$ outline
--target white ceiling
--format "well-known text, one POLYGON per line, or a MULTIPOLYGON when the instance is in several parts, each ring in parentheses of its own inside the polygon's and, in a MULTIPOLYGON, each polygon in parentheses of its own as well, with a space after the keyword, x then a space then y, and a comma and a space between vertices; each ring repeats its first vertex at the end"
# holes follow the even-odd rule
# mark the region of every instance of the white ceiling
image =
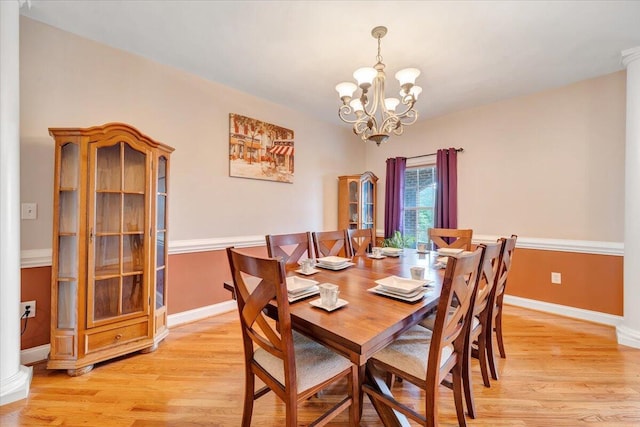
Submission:
POLYGON ((624 69, 619 59, 622 50, 640 46, 640 1, 258 1, 118 1, 78 0, 72 1, 32 0, 20 10, 23 15, 96 41, 131 52, 318 117, 332 123, 341 123, 337 117, 338 98, 333 86, 340 81, 352 80, 351 74, 357 67, 374 65, 377 46, 369 31, 376 25, 388 26, 389 32, 382 40, 382 55, 387 66, 388 93, 397 92, 397 82, 391 77, 401 68, 416 67, 423 71, 417 82, 424 90, 417 104, 422 119, 559 86, 624 69))

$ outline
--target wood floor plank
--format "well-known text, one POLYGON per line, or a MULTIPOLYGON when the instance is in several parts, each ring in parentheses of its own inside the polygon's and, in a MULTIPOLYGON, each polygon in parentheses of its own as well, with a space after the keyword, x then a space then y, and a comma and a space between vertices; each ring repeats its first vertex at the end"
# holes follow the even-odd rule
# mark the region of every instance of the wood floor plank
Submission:
MULTIPOLYGON (((97 365, 93 371, 80 377, 68 377, 64 371, 47 371, 43 364, 35 364, 29 398, 0 407, 0 425, 4 427, 21 426, 179 427, 202 426, 239 426, 242 414, 243 382, 242 341, 236 311, 174 328, 155 353, 130 355, 97 365)), ((500 381, 492 381, 490 389, 483 387, 476 360, 472 366, 477 419, 468 419, 468 426, 515 427, 526 426, 555 427, 574 426, 621 427, 640 426, 640 350, 617 345, 614 328, 505 305, 504 322, 507 359, 499 359, 500 381)), ((254 408, 253 427, 280 426, 284 419, 284 405, 271 393, 258 400, 254 408)), ((308 423, 337 400, 342 383, 301 405, 301 423, 308 423)), ((451 390, 440 388, 440 426, 457 426, 451 390)), ((393 392, 404 402, 422 411, 423 396, 416 388, 405 382, 394 385, 393 392)), ((362 427, 378 427, 382 425, 369 401, 365 400, 362 427)), ((331 426, 347 426, 346 413, 338 417, 331 426)))

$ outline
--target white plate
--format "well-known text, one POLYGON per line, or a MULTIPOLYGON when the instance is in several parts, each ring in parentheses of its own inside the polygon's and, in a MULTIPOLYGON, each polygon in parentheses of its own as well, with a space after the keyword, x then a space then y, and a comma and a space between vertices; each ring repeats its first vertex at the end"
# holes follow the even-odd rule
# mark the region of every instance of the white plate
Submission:
POLYGON ((323 257, 316 259, 317 263, 320 263, 326 265, 331 265, 335 266, 343 264, 352 260, 349 258, 340 257, 336 256, 326 256, 328 257, 323 257))
POLYGON ((319 294, 319 290, 318 286, 313 286, 306 291, 293 295, 289 294, 288 297, 289 302, 292 303, 305 298, 315 295, 319 294))
POLYGON ((394 293, 398 293, 411 294, 425 286, 427 282, 426 280, 416 280, 394 276, 391 276, 375 281, 375 283, 381 286, 386 290, 390 291, 394 293))
POLYGON ((317 267, 320 267, 325 269, 334 270, 341 270, 354 265, 356 264, 352 262, 347 262, 341 265, 327 265, 319 263, 316 264, 317 267))
POLYGON ((437 251, 439 255, 449 256, 452 255, 456 255, 460 254, 465 251, 464 250, 459 248, 458 249, 452 248, 439 248, 437 251))
POLYGON ((387 248, 382 248, 382 254, 389 256, 391 256, 398 257, 403 251, 404 250, 400 248, 396 248, 386 247, 387 248))
POLYGON ((384 255, 375 256, 372 254, 367 254, 367 257, 373 259, 383 259, 387 257, 384 255))
POLYGON ((414 295, 410 296, 401 295, 391 292, 386 291, 382 286, 378 285, 374 287, 367 289, 367 291, 381 295, 390 297, 404 301, 409 302, 414 302, 418 301, 422 299, 426 293, 426 291, 422 290, 414 295))
POLYGON ((303 278, 296 276, 290 276, 286 278, 287 286, 287 290, 290 295, 298 294, 308 290, 319 283, 318 281, 303 278))
POLYGON ((313 268, 308 272, 305 272, 301 269, 299 269, 295 270, 295 272, 300 274, 308 276, 308 275, 312 275, 316 273, 320 272, 320 270, 313 268))
POLYGON ((308 302, 313 306, 330 312, 347 305, 348 301, 342 299, 338 299, 336 304, 332 307, 327 307, 323 305, 322 306, 321 298, 319 298, 308 302))

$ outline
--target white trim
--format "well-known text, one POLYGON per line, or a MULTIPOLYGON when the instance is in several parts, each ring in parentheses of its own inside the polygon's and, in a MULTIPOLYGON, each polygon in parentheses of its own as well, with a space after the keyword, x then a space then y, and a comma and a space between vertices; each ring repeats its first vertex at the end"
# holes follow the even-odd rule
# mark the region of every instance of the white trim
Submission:
POLYGON ((618 344, 640 349, 640 331, 629 328, 623 325, 617 325, 616 332, 618 344))
POLYGON ((45 360, 47 360, 50 352, 50 344, 47 344, 22 350, 21 350, 20 355, 21 365, 28 365, 45 360))
MULTIPOLYGON (((517 248, 605 255, 624 256, 624 244, 620 242, 611 242, 551 239, 518 237, 517 248)), ((265 246, 264 236, 238 236, 232 237, 185 240, 180 240, 169 243, 169 255, 221 250, 231 246, 238 247, 250 247, 265 246)), ((35 250, 22 250, 21 255, 21 268, 51 266, 51 249, 37 249, 35 250)), ((500 236, 478 235, 473 238, 474 244, 496 242, 500 236)), ((376 237, 383 237, 385 232, 381 229, 376 229, 376 237)))
MULTIPOLYGON (((583 240, 550 239, 546 238, 518 237, 516 247, 518 248, 542 250, 603 255, 624 256, 624 242, 619 242, 591 241, 583 240)), ((473 237, 474 244, 495 242, 501 237, 509 237, 507 236, 477 235, 473 237)))
POLYGON ((233 300, 223 302, 182 312, 173 314, 168 316, 167 322, 169 328, 196 321, 231 311, 237 309, 237 303, 233 300))
POLYGON ((52 249, 37 249, 33 250, 21 250, 21 268, 46 267, 52 265, 52 249))
POLYGON ((5 379, 2 379, 0 386, 0 406, 24 399, 28 398, 33 371, 32 367, 19 366, 19 368, 15 375, 5 379))
POLYGON ((169 243, 169 255, 187 253, 202 252, 225 249, 232 246, 237 248, 263 246, 265 245, 265 235, 259 236, 243 236, 218 238, 200 239, 175 241, 169 243))
POLYGON ((516 306, 564 316, 612 326, 617 326, 621 324, 623 320, 622 316, 614 315, 588 310, 530 299, 509 295, 504 295, 504 303, 516 306))

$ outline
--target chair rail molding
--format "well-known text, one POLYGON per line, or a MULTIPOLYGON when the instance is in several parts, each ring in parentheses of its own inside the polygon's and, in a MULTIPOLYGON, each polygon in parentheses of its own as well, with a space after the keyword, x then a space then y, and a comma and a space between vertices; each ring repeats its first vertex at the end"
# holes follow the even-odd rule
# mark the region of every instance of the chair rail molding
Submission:
MULTIPOLYGON (((605 255, 624 256, 624 243, 617 242, 571 240, 522 237, 518 237, 517 248, 605 255)), ((265 236, 241 236, 200 239, 180 240, 169 242, 169 255, 222 250, 232 246, 239 248, 265 246, 265 236)), ((48 249, 30 249, 21 251, 21 268, 27 268, 51 266, 52 250, 48 249)), ((496 242, 502 236, 478 235, 473 238, 473 244, 496 242)), ((375 236, 380 237, 384 234, 377 230, 375 236)))

